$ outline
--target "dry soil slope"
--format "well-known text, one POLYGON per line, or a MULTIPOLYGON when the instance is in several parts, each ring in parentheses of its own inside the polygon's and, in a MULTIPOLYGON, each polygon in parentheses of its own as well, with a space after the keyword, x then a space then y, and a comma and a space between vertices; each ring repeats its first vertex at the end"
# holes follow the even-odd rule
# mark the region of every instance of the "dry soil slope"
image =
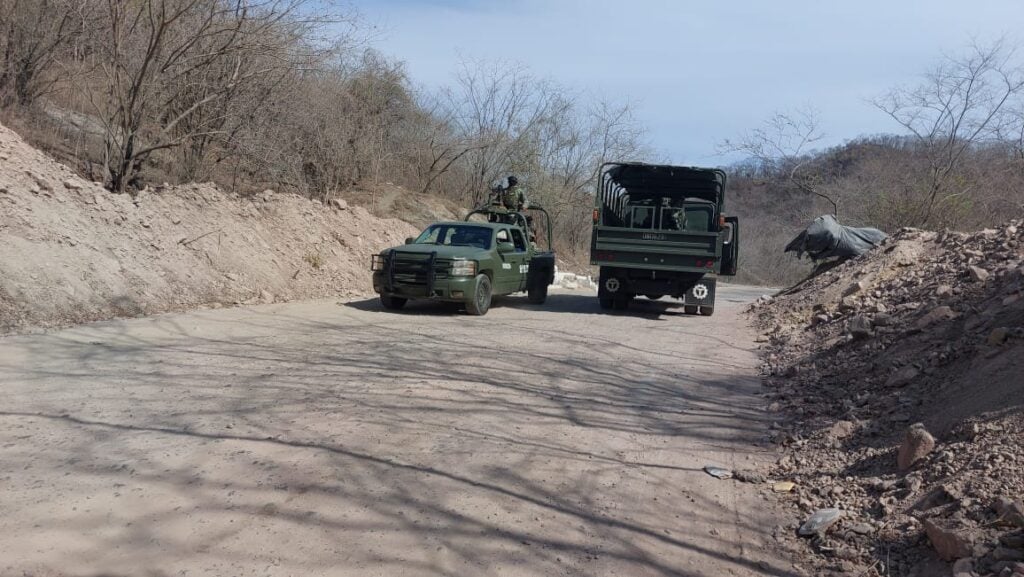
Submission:
POLYGON ((847 513, 844 521, 813 549, 825 554, 824 566, 858 573, 884 565, 884 575, 940 575, 949 568, 928 569, 928 563, 965 557, 978 575, 998 574, 1024 558, 1024 518, 1015 523, 1004 516, 1004 502, 1020 502, 1024 489, 1024 225, 1016 221, 972 234, 903 230, 877 249, 821 275, 756 310, 768 344, 764 367, 774 408, 796 418, 779 424, 775 439, 791 448, 774 473, 797 482, 800 489, 789 498, 802 516, 819 507, 839 507, 847 513), (937 445, 920 450, 920 458, 909 467, 899 468, 896 449, 907 443, 908 426, 919 420, 934 435, 937 445))
POLYGON ((360 294, 370 291, 369 256, 415 232, 411 226, 399 220, 376 218, 360 207, 328 207, 301 197, 269 192, 244 199, 207 184, 156 187, 134 196, 110 194, 24 142, 18 135, 0 125, 0 333, 63 325, 120 316, 131 316, 250 301, 272 301, 360 294))

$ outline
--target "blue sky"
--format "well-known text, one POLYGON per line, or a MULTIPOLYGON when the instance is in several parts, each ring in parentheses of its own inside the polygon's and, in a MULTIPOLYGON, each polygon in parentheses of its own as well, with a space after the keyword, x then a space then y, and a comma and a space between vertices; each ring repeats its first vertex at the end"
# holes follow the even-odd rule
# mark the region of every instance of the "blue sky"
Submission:
POLYGON ((945 53, 958 54, 973 38, 984 43, 1003 36, 1016 43, 1022 40, 1014 31, 1024 28, 1024 0, 975 0, 971 2, 944 0, 860 0, 852 2, 777 0, 710 1, 630 0, 356 0, 351 2, 367 22, 380 28, 373 45, 382 52, 406 62, 412 81, 430 89, 450 82, 462 58, 497 60, 526 64, 536 75, 549 78, 588 97, 630 102, 649 133, 650 143, 671 161, 686 164, 720 164, 728 160, 716 154, 716 144, 753 127, 775 112, 808 105, 818 110, 828 146, 862 135, 898 131, 898 127, 866 101, 893 86, 912 83, 945 53))

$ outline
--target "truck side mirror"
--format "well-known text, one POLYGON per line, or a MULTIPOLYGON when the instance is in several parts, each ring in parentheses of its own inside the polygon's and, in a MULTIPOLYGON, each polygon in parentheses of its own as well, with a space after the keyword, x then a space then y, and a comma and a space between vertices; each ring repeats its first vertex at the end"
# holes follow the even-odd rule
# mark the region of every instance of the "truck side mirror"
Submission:
POLYGON ((502 254, 508 253, 515 252, 515 247, 513 243, 509 242, 499 242, 497 245, 497 251, 502 254))
POLYGON ((405 244, 407 245, 415 243, 414 242, 414 238, 410 237, 407 237, 405 240, 405 244))

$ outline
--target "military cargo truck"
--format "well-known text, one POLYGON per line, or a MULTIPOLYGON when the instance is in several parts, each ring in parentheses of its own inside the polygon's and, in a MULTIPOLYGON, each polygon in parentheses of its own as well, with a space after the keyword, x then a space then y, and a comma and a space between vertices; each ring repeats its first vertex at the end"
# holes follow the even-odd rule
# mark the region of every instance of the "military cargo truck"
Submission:
POLYGON ((606 163, 600 168, 593 220, 591 247, 591 264, 600 267, 598 300, 602 309, 626 309, 637 295, 655 299, 669 296, 681 299, 686 313, 708 315, 714 312, 717 275, 735 275, 737 271, 739 235, 738 218, 724 215, 726 175, 722 170, 715 169, 634 163, 606 163))
POLYGON ((469 314, 484 315, 489 310, 493 297, 525 291, 531 304, 542 304, 546 300, 549 286, 554 280, 555 255, 551 248, 551 228, 547 213, 538 207, 531 207, 530 211, 544 213, 548 249, 537 247, 531 225, 532 221, 526 214, 486 205, 470 213, 464 221, 431 223, 418 237, 406 239, 405 246, 390 248, 372 257, 373 285, 385 309, 401 309, 409 300, 420 299, 464 303, 469 314), (486 222, 473 221, 476 215, 486 216, 486 222))

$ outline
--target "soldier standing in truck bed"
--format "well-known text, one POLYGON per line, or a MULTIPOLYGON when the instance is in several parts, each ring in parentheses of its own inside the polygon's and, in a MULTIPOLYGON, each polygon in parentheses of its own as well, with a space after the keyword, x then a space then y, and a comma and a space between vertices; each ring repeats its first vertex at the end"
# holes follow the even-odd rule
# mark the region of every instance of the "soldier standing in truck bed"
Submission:
POLYGON ((507 210, 516 211, 521 211, 528 206, 525 193, 522 188, 518 186, 518 179, 514 176, 507 176, 507 186, 500 190, 500 194, 499 198, 501 203, 507 210))

